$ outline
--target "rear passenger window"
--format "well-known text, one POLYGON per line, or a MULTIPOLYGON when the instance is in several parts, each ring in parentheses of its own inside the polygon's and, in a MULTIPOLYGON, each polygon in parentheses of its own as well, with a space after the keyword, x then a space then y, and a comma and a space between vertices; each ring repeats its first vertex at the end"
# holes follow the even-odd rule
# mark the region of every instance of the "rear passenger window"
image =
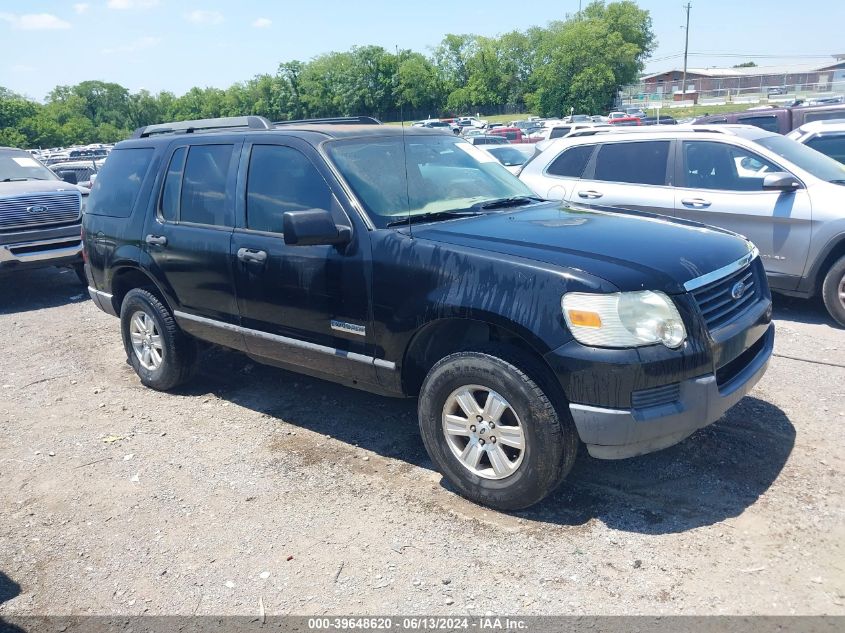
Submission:
POLYGON ((602 181, 650 185, 666 185, 667 163, 670 141, 645 141, 640 142, 608 143, 600 146, 596 162, 594 179, 602 181))
POLYGON ((113 151, 107 159, 94 184, 87 206, 87 213, 117 217, 129 217, 153 155, 153 148, 137 148, 135 149, 118 149, 113 151))
POLYGON ((752 125, 765 130, 773 132, 779 132, 779 123, 777 117, 772 115, 766 116, 757 116, 741 117, 736 121, 741 124, 752 125))
POLYGON ((186 148, 182 147, 176 150, 171 159, 166 176, 160 206, 160 214, 163 219, 167 221, 174 221, 178 220, 179 199, 181 182, 185 164, 186 148))
POLYGON ((333 196, 325 180, 307 157, 297 150, 286 146, 256 145, 252 148, 247 183, 247 228, 254 230, 283 233, 283 214, 288 211, 314 209, 331 210, 333 196))
POLYGON ((580 178, 581 177, 593 151, 595 146, 591 145, 583 145, 570 148, 566 150, 551 163, 547 170, 548 174, 564 177, 580 178))
POLYGON ((233 152, 233 145, 198 145, 190 147, 185 165, 181 188, 179 220, 185 222, 219 226, 233 226, 233 212, 226 200, 226 186, 230 163, 233 152))

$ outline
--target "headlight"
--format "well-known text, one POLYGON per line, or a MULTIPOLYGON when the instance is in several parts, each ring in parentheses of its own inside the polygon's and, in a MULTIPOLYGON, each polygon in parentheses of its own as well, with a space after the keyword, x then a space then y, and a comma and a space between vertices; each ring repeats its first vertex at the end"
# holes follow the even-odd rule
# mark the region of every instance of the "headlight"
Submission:
POLYGON ((664 293, 652 291, 605 294, 569 293, 562 297, 562 307, 565 320, 576 340, 585 345, 620 348, 662 343, 670 348, 676 348, 684 342, 686 333, 682 320, 672 300, 664 293))

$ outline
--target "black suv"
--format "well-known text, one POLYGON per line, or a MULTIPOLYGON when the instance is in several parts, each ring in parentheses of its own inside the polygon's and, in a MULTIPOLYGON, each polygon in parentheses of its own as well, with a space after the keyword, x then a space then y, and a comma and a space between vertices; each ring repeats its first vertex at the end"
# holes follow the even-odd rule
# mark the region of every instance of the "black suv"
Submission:
POLYGON ((519 509, 539 501, 559 484, 573 465, 580 438, 594 457, 616 459, 668 447, 715 420, 752 388, 766 370, 773 346, 770 293, 756 248, 734 233, 641 213, 610 213, 567 207, 538 199, 491 156, 451 134, 424 129, 332 121, 273 124, 256 116, 232 119, 184 122, 148 127, 114 149, 95 183, 83 223, 91 297, 102 310, 119 317, 127 358, 145 385, 166 391, 185 381, 194 369, 199 340, 240 350, 255 360, 390 396, 417 396, 421 436, 436 467, 468 498, 499 509, 519 509))

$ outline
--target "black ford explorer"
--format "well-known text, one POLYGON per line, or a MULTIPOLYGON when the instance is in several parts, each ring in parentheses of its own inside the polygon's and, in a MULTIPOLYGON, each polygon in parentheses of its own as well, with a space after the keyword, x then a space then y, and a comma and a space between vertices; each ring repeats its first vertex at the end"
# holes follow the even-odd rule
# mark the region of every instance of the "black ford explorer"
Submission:
POLYGON ((120 317, 123 342, 130 362, 145 385, 162 390, 174 388, 192 375, 200 340, 240 350, 253 359, 385 395, 417 396, 421 436, 436 467, 468 498, 499 509, 522 509, 542 499, 561 482, 572 466, 580 439, 594 457, 611 459, 635 456, 669 446, 719 418, 751 389, 765 372, 773 347, 770 292, 755 246, 732 233, 655 216, 590 211, 542 201, 489 155, 449 133, 333 120, 274 125, 258 117, 152 125, 116 147, 96 181, 84 220, 84 241, 91 297, 102 310, 120 317))

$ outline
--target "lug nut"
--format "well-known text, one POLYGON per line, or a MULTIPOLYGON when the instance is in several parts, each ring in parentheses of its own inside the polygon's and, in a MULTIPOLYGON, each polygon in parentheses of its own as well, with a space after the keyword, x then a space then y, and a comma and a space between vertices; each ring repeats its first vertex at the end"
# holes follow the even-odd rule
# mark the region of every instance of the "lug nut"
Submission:
POLYGON ((473 432, 477 431, 476 430, 476 426, 475 425, 471 425, 470 427, 470 431, 473 432))
POLYGON ((492 443, 496 443, 496 437, 491 435, 490 440, 492 443))
POLYGON ((481 415, 477 415, 476 417, 478 422, 482 422, 483 421, 483 417, 481 415))
POLYGON ((489 425, 490 430, 495 428, 495 423, 491 421, 489 425))
POLYGON ((485 444, 485 440, 484 439, 480 439, 479 442, 482 446, 485 444))

